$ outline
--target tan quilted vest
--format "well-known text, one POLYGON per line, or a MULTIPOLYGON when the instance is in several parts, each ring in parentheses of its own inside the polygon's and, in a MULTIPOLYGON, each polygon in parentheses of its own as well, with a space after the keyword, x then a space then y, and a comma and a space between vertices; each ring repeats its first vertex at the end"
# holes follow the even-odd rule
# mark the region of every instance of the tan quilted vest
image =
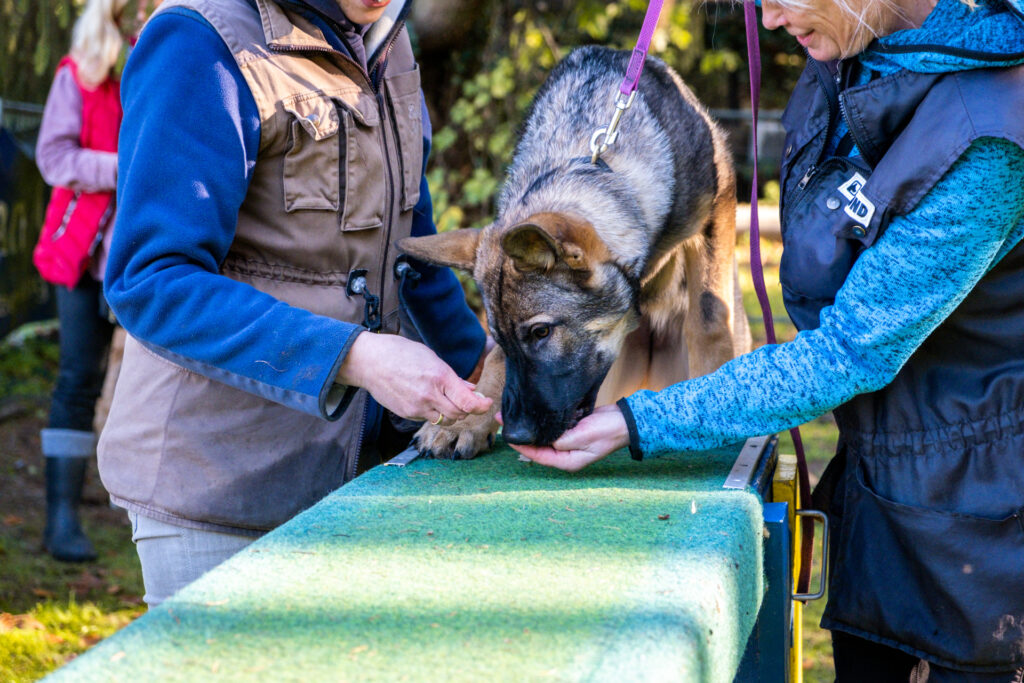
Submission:
MULTIPOLYGON (((423 150, 419 72, 404 27, 389 45, 385 75, 377 92, 354 62, 334 51, 317 27, 268 0, 256 0, 259 15, 246 0, 166 0, 160 10, 179 5, 200 12, 219 33, 235 58, 260 110, 261 132, 259 153, 246 199, 240 209, 235 239, 220 272, 292 305, 341 320, 364 323, 364 299, 345 292, 351 271, 365 271, 368 291, 380 297, 383 331, 399 332, 394 242, 410 233, 413 206, 418 202, 423 150)), ((99 447, 101 477, 116 502, 144 514, 194 527, 265 530, 280 524, 352 477, 361 446, 366 397, 361 390, 338 422, 328 422, 201 376, 158 356, 129 337, 111 413, 99 447)))

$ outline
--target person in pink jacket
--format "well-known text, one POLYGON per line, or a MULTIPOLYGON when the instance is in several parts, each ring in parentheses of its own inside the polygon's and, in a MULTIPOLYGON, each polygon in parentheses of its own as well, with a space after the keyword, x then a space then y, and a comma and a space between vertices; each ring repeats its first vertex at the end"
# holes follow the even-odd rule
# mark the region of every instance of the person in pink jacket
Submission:
POLYGON ((115 211, 114 194, 117 180, 116 140, 121 118, 118 81, 113 69, 148 8, 143 1, 137 14, 130 17, 125 10, 129 0, 88 0, 74 27, 70 54, 60 61, 47 99, 36 149, 36 162, 45 181, 55 188, 34 260, 44 278, 57 284, 55 288, 60 329, 60 355, 57 382, 53 391, 48 426, 41 432, 41 448, 46 461, 47 521, 43 541, 44 549, 60 561, 89 561, 97 556, 80 525, 77 510, 89 458, 94 455, 96 439, 93 429, 95 405, 103 384, 108 349, 114 324, 102 294, 102 279, 115 211), (53 252, 65 257, 56 244, 73 236, 87 241, 78 249, 84 272, 75 267, 55 278, 53 252))

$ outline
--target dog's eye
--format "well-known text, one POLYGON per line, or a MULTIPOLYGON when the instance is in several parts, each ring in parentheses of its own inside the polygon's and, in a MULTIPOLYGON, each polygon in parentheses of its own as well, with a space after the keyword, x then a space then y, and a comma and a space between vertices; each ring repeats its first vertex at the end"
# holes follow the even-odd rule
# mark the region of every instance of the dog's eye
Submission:
POLYGON ((551 331, 551 326, 548 324, 538 324, 530 327, 530 334, 533 339, 540 340, 549 336, 551 331))

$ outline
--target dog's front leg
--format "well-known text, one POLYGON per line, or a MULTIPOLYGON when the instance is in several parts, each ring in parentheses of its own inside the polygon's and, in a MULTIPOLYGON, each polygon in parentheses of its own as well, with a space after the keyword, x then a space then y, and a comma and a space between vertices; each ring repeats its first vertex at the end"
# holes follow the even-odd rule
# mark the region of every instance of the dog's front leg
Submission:
POLYGON ((416 434, 413 441, 420 453, 428 457, 455 459, 471 459, 491 445, 498 428, 498 424, 494 417, 500 408, 505 378, 505 356, 500 346, 495 346, 487 356, 475 390, 493 399, 493 405, 485 414, 471 415, 448 426, 424 424, 416 434))
MULTIPOLYGON (((734 324, 737 301, 735 294, 735 256, 734 251, 735 233, 720 227, 710 237, 684 245, 688 307, 683 328, 689 360, 689 378, 711 373, 734 356, 737 342, 734 338, 737 331, 734 324)), ((744 324, 740 333, 749 335, 748 329, 744 324)), ((737 313, 743 316, 742 305, 737 313)))

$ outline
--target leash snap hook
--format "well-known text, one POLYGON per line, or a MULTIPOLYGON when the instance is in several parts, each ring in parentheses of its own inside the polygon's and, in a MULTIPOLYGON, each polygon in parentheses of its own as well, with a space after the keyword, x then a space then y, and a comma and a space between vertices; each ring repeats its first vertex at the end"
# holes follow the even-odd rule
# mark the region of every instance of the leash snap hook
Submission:
POLYGON ((595 163, 608 148, 616 142, 619 132, 618 127, 624 112, 632 105, 638 91, 633 89, 627 97, 621 91, 617 92, 615 100, 615 111, 609 126, 595 130, 590 141, 590 148, 592 152, 591 163, 595 163), (603 134, 604 140, 599 145, 598 141, 603 134))

